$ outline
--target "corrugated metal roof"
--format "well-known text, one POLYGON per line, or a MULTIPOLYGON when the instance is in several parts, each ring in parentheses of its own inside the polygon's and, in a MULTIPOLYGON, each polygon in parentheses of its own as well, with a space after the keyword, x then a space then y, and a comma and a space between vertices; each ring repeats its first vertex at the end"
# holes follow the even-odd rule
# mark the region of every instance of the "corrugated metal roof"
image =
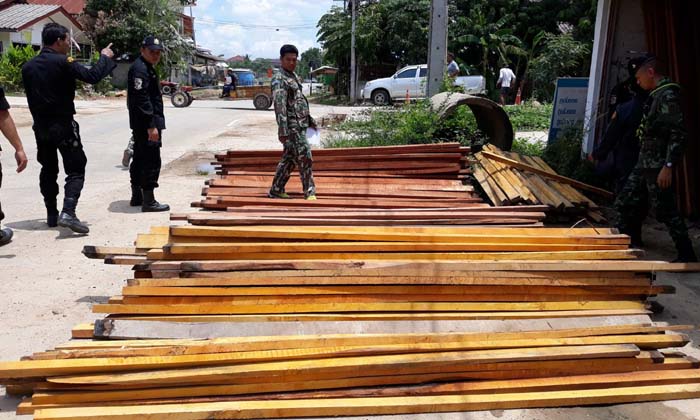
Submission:
POLYGON ((27 0, 27 3, 31 4, 40 5, 59 5, 63 7, 69 14, 76 15, 83 13, 84 11, 86 0, 27 0))
POLYGON ((0 30, 6 30, 14 31, 22 29, 28 24, 36 20, 52 14, 56 11, 61 9, 61 5, 42 5, 16 4, 0 10, 0 30))

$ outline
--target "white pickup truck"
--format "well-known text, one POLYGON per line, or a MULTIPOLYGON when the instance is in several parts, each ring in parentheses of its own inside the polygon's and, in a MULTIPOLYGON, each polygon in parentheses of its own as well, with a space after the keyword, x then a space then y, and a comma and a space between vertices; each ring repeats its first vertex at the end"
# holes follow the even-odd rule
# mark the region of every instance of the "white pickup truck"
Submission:
MULTIPOLYGON (((394 101, 398 101, 405 100, 407 94, 411 99, 418 98, 424 98, 426 95, 428 65, 412 65, 402 68, 391 77, 378 79, 367 82, 361 92, 361 97, 363 101, 370 101, 376 105, 387 105, 394 101)), ((465 94, 478 95, 484 95, 486 92, 486 84, 484 76, 463 76, 455 78, 455 85, 461 86, 465 94)))

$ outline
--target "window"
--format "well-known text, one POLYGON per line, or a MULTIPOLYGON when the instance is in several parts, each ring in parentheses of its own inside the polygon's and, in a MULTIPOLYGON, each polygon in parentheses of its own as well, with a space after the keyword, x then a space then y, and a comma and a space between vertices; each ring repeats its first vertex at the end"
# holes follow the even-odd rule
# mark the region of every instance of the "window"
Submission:
POLYGON ((414 78, 416 74, 416 68, 411 68, 413 69, 408 69, 398 74, 397 74, 396 78, 402 79, 407 78, 414 78))
POLYGON ((427 76, 427 73, 428 69, 426 68, 420 68, 419 78, 420 77, 422 78, 427 76))

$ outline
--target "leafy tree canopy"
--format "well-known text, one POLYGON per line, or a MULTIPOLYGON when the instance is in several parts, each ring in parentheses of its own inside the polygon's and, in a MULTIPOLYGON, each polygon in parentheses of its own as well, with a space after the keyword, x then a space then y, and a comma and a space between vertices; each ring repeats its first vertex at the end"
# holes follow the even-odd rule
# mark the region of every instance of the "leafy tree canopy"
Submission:
POLYGON ((112 43, 112 47, 117 55, 128 54, 133 57, 137 56, 143 38, 148 35, 155 35, 163 42, 164 50, 163 62, 172 65, 183 67, 192 51, 193 47, 180 33, 179 15, 182 11, 182 7, 190 2, 186 0, 88 0, 85 9, 85 14, 79 18, 88 37, 100 48, 112 43))

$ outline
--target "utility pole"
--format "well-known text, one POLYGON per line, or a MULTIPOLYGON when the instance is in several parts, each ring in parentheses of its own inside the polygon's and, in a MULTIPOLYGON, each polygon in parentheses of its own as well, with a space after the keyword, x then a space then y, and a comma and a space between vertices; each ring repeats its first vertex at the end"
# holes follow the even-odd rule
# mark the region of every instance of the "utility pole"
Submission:
MULTIPOLYGON (((192 22, 192 38, 194 46, 194 53, 196 53, 196 41, 194 25, 194 19, 192 9, 192 5, 190 2, 189 8, 190 18, 192 22)), ((195 62, 195 57, 193 54, 191 57, 191 62, 188 66, 188 83, 191 87, 192 85, 192 66, 195 62)))
POLYGON ((350 82, 350 96, 351 104, 355 105, 356 101, 356 50, 355 52, 356 39, 355 35, 356 29, 356 11, 357 7, 356 4, 357 0, 350 0, 351 2, 352 25, 351 28, 351 43, 350 82))
POLYGON ((427 95, 429 98, 438 93, 443 82, 447 49, 447 28, 448 16, 447 0, 432 0, 431 4, 429 41, 428 64, 427 95))

